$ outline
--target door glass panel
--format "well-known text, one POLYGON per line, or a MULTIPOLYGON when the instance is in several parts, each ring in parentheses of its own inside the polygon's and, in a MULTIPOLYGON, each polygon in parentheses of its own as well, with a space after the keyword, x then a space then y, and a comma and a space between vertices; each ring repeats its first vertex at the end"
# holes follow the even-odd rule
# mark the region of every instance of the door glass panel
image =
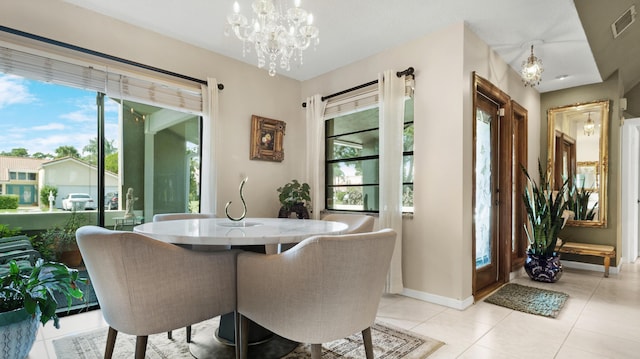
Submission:
MULTIPOLYGON (((111 100, 121 104, 121 131, 119 141, 121 148, 119 162, 117 197, 123 199, 115 216, 126 216, 129 208, 139 222, 152 220, 154 214, 165 213, 180 213, 199 212, 200 156, 200 139, 201 121, 199 116, 129 101, 111 100)), ((104 190, 108 193, 112 190, 106 186, 104 190)), ((113 218, 114 226, 117 221, 113 218)))
POLYGON ((475 227, 476 249, 476 268, 481 268, 487 265, 491 264, 492 256, 492 212, 493 208, 492 203, 492 169, 491 165, 492 161, 492 149, 491 116, 487 113, 481 110, 477 110, 476 119, 476 140, 475 197, 475 227))

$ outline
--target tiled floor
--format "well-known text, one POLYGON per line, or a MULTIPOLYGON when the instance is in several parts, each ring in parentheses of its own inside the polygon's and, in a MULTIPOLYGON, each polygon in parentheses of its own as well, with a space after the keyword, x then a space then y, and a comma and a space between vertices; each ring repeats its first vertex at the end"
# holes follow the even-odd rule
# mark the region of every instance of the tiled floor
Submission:
MULTIPOLYGON (((534 286, 539 286, 568 293, 570 297, 560 315, 555 319, 526 314, 479 301, 464 312, 402 296, 386 296, 382 299, 378 315, 378 320, 444 341, 446 345, 429 357, 430 359, 453 358, 489 358, 493 359, 534 358, 578 358, 582 359, 597 358, 640 358, 640 260, 636 264, 624 266, 619 274, 613 274, 608 278, 603 278, 602 273, 567 269, 558 283, 546 284, 531 281, 526 275, 518 277, 511 282, 534 286)), ((51 340, 107 325, 98 310, 89 313, 61 318, 61 329, 57 330, 50 324, 40 330, 37 340, 28 358, 33 359, 56 358, 51 340)))

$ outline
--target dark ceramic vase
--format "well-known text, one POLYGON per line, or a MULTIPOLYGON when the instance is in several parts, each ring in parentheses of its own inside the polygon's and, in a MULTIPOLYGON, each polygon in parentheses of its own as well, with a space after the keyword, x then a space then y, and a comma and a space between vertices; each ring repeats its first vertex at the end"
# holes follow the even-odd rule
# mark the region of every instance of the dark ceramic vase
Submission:
POLYGON ((528 252, 524 267, 526 272, 531 279, 542 282, 553 283, 561 278, 563 271, 559 255, 552 256, 550 257, 542 255, 535 255, 528 252))
POLYGON ((295 203, 291 208, 281 207, 278 217, 281 218, 288 218, 292 214, 290 213, 295 213, 296 217, 299 219, 309 219, 309 213, 307 209, 304 204, 305 203, 295 203))

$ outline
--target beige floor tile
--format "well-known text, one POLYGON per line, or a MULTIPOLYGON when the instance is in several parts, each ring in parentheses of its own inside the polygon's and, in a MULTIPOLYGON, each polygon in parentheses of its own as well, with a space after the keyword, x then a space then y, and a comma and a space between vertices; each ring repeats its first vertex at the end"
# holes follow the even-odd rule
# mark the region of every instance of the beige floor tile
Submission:
POLYGON ((446 343, 457 343, 472 344, 492 329, 491 325, 469 320, 461 320, 459 316, 454 315, 447 312, 439 314, 423 323, 413 328, 411 331, 440 340, 446 343))
POLYGON ((584 329, 576 328, 569 335, 564 346, 568 348, 573 348, 610 358, 636 358, 640 357, 640 338, 636 335, 636 340, 631 340, 612 336, 584 329))

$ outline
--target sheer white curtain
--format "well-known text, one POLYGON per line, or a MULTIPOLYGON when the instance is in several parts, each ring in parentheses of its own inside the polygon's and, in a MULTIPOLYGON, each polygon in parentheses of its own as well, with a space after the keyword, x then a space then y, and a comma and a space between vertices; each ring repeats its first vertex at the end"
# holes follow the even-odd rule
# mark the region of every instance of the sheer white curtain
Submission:
POLYGON ((202 176, 201 177, 201 213, 216 213, 217 191, 217 180, 216 176, 217 172, 215 164, 216 157, 215 152, 215 144, 218 143, 219 134, 217 129, 218 119, 218 93, 217 82, 215 78, 207 78, 207 85, 202 85, 202 89, 203 107, 202 106, 203 119, 201 152, 202 156, 201 165, 202 176))
POLYGON ((380 99, 379 105, 380 151, 379 177, 380 193, 379 228, 391 228, 398 232, 393 256, 384 292, 391 293, 399 293, 403 291, 402 264, 402 166, 404 116, 405 76, 398 78, 395 71, 387 70, 379 76, 378 82, 380 99))
POLYGON ((321 99, 321 95, 317 94, 307 98, 306 115, 306 123, 307 127, 306 136, 307 147, 306 162, 306 172, 307 182, 311 188, 312 210, 311 218, 315 219, 319 219, 320 212, 324 207, 324 201, 323 178, 325 142, 324 141, 324 114, 326 103, 321 99))

